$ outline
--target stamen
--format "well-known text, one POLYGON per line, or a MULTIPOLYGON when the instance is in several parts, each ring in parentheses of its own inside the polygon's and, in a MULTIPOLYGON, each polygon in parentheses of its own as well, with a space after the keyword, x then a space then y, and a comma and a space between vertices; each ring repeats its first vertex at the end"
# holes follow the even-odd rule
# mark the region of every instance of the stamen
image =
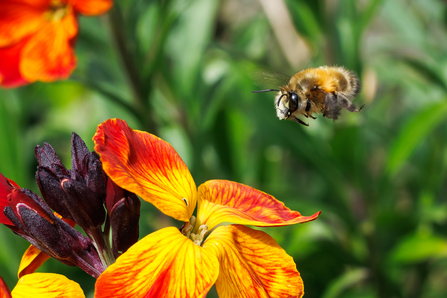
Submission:
POLYGON ((196 220, 195 216, 192 216, 189 222, 182 227, 181 232, 182 234, 188 238, 189 238, 192 231, 194 227, 196 220))
POLYGON ((206 225, 201 225, 198 230, 198 232, 197 234, 191 233, 191 238, 196 245, 200 246, 204 238, 204 237, 208 231, 208 226, 206 225))

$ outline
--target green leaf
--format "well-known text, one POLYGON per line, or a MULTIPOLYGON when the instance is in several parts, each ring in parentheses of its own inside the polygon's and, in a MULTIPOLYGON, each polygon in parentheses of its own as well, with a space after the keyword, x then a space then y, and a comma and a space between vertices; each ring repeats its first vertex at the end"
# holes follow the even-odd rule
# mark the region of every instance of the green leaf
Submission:
POLYGON ((416 234, 403 239, 391 253, 390 260, 395 263, 405 264, 409 264, 424 261, 429 259, 443 256, 447 256, 447 239, 432 235, 424 235, 416 234))
POLYGON ((387 172, 392 176, 397 174, 413 151, 434 128, 442 122, 446 120, 447 112, 447 100, 442 102, 434 103, 428 106, 423 110, 411 116, 407 123, 402 128, 399 135, 394 143, 391 147, 387 164, 387 172))
POLYGON ((353 286, 366 279, 368 275, 368 271, 363 268, 359 268, 352 270, 350 270, 339 277, 329 285, 322 297, 325 298, 333 298, 340 297, 344 290, 353 286))
POLYGON ((401 59, 405 62, 416 71, 421 76, 426 80, 432 84, 438 85, 440 87, 445 91, 447 91, 447 82, 443 76, 440 70, 437 70, 435 66, 431 67, 427 64, 415 59, 407 58, 406 58, 401 59))

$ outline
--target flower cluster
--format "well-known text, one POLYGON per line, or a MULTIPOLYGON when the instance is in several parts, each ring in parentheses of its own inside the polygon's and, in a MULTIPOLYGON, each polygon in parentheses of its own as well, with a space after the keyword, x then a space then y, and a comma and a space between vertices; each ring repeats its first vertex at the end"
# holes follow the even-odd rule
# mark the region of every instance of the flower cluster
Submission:
MULTIPOLYGON (((6 195, 7 203, 4 209, 5 218, 0 217, 13 231, 28 240, 43 252, 70 265, 77 265, 96 278, 95 297, 205 297, 214 283, 220 297, 301 297, 304 293, 302 280, 293 260, 267 233, 245 226, 273 227, 307 222, 318 218, 319 212, 311 216, 302 216, 299 212, 290 210, 274 197, 243 184, 225 180, 210 180, 197 187, 187 167, 172 146, 155 136, 145 132, 133 130, 122 120, 112 118, 98 126, 94 139, 96 153, 89 152, 82 140, 74 133, 72 140, 72 168, 67 171, 49 144, 36 147, 36 156, 39 163, 36 178, 45 202, 29 190, 21 189, 13 182, 3 177, 0 181, 0 204, 6 195), (167 215, 185 223, 181 228, 167 227, 150 234, 136 242, 138 234, 139 202, 134 193, 155 206, 167 215), (104 219, 107 227, 112 226, 112 242, 100 237, 104 219), (77 232, 64 221, 73 221, 84 229, 88 238, 77 232), (63 220, 52 213, 49 207, 62 216, 63 220), (111 243, 113 253, 107 253, 107 246, 111 243)), ((75 289, 72 281, 66 281, 67 285, 75 289)))

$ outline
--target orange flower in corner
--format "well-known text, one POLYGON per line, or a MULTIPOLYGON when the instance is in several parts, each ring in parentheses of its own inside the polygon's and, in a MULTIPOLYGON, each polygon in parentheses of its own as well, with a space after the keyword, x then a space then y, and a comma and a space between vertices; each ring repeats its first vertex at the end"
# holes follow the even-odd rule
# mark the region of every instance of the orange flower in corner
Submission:
POLYGON ((282 226, 306 222, 316 219, 320 211, 311 216, 302 216, 299 212, 291 210, 270 195, 245 185, 225 180, 209 180, 197 188, 188 169, 175 150, 166 142, 149 133, 133 130, 122 120, 112 119, 100 124, 94 138, 96 151, 100 154, 105 172, 119 186, 137 194, 143 199, 153 204, 164 213, 185 223, 182 228, 168 227, 152 233, 136 243, 101 274, 96 283, 95 298, 115 297, 120 298, 156 297, 161 298, 187 297, 192 298, 204 297, 215 282, 219 297, 245 298, 276 297, 300 298, 304 294, 302 280, 293 260, 268 234, 243 225, 268 226, 282 226), (197 206, 197 217, 192 215, 197 206), (225 227, 222 223, 233 223, 225 227))
POLYGON ((104 13, 112 6, 112 0, 0 0, 0 85, 4 87, 16 87, 36 81, 51 82, 60 79, 67 79, 76 65, 76 57, 73 49, 78 32, 77 15, 81 14, 90 16, 104 13))

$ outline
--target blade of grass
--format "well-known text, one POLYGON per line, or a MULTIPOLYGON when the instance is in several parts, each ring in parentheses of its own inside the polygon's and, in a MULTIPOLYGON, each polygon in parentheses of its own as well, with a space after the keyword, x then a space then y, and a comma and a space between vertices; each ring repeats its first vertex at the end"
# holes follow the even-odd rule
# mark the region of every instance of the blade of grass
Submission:
POLYGON ((413 115, 404 126, 401 130, 399 135, 394 143, 391 147, 387 163, 387 173, 392 176, 395 176, 402 167, 407 159, 415 149, 430 132, 438 125, 447 119, 447 100, 441 102, 432 104, 423 110, 413 115))

